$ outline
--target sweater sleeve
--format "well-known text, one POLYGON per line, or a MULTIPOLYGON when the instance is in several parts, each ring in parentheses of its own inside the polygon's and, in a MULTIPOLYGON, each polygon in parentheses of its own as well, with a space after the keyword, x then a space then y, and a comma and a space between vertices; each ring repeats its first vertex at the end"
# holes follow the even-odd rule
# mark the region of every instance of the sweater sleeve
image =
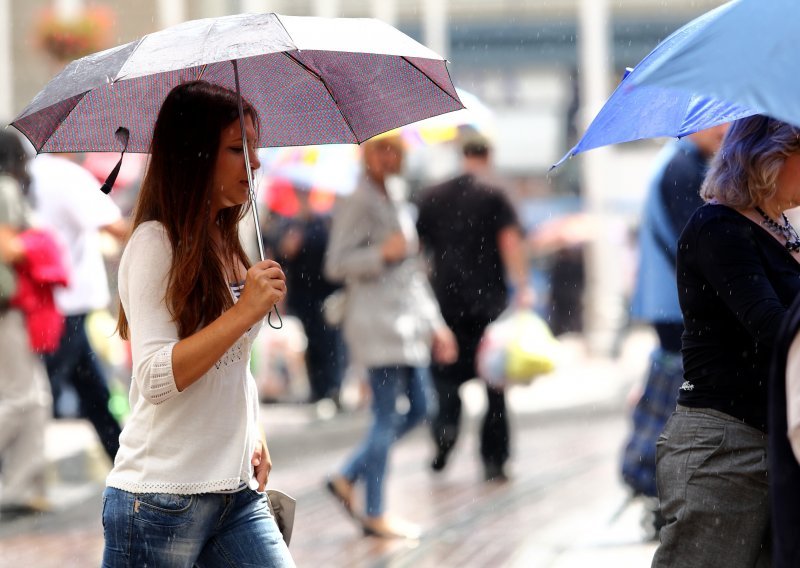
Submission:
POLYGON ((704 224, 697 237, 697 256, 700 270, 721 299, 755 341, 768 343, 773 341, 786 310, 769 279, 751 229, 742 221, 719 217, 704 224))
POLYGON ((369 213, 368 203, 357 194, 352 194, 335 210, 324 266, 325 276, 331 281, 342 282, 349 278, 375 278, 383 272, 385 266, 381 252, 381 244, 374 242, 366 226, 369 213))
POLYGON ((409 261, 416 264, 416 271, 413 281, 413 292, 415 296, 419 312, 423 319, 427 324, 431 332, 432 332, 447 325, 441 313, 440 307, 427 277, 421 263, 421 259, 417 258, 409 261))
POLYGON ((139 227, 129 241, 120 266, 120 295, 129 326, 134 379, 143 398, 153 404, 160 404, 180 394, 175 383, 172 367, 172 349, 179 340, 176 326, 165 304, 166 285, 172 254, 168 238, 162 226, 154 222, 148 222, 139 227))

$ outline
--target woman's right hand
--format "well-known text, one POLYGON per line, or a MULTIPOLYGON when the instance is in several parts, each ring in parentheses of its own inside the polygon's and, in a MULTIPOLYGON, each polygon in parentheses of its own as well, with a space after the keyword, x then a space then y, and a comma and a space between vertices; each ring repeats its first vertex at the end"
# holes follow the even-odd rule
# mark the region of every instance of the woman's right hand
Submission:
POLYGON ((239 299, 234 306, 208 325, 186 338, 180 340, 174 347, 172 353, 172 368, 176 386, 178 391, 184 390, 202 377, 246 331, 267 315, 274 305, 283 299, 286 293, 285 276, 279 264, 273 260, 266 260, 255 264, 247 272, 244 286, 239 299))
POLYGON ((252 316, 253 323, 265 317, 275 305, 285 297, 287 289, 285 275, 279 263, 271 259, 267 259, 253 265, 247 272, 244 288, 237 304, 242 309, 252 316))
POLYGON ((388 235, 381 245, 381 253, 385 262, 390 263, 397 262, 404 259, 407 255, 407 243, 402 231, 398 230, 388 235))

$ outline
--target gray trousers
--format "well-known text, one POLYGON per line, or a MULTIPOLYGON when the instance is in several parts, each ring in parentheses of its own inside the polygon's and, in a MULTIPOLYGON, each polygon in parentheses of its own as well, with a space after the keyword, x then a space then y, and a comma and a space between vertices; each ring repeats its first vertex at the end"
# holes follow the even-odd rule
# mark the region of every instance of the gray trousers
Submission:
POLYGON ((0 504, 4 506, 13 505, 23 505, 34 499, 45 497, 45 472, 46 464, 44 443, 45 429, 52 413, 52 399, 44 365, 36 354, 31 352, 23 314, 13 309, 0 314, 0 457, 2 464, 0 475, 0 504))
POLYGON ((654 555, 652 568, 743 568, 768 567, 771 562, 769 523, 770 515, 767 476, 767 435, 724 413, 709 409, 693 409, 677 405, 657 443, 657 482, 661 511, 667 523, 660 531, 661 544, 654 555))

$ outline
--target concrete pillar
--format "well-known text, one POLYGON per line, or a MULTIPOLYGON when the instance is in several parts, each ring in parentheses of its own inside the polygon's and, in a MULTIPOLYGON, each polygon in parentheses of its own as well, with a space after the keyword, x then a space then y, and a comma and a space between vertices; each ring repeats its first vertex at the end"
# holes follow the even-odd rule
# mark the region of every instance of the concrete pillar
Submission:
POLYGON ((4 125, 13 118, 14 109, 13 92, 13 73, 11 9, 10 0, 0 0, 0 122, 4 125))
POLYGON ((322 17, 337 17, 339 14, 339 0, 312 0, 311 5, 311 11, 313 16, 322 17))
POLYGON ((391 25, 396 26, 398 17, 397 16, 397 0, 371 0, 370 5, 371 16, 377 19, 379 19, 391 25))
POLYGON ((183 22, 187 20, 186 5, 185 0, 157 0, 156 4, 157 20, 157 25, 158 29, 163 29, 183 22))
MULTIPOLYGON (((582 155, 582 190, 586 208, 597 224, 597 233, 587 251, 585 304, 584 308, 587 345, 592 352, 599 355, 605 355, 611 352, 622 322, 624 313, 620 271, 613 268, 619 264, 619 258, 615 254, 618 243, 614 243, 614 217, 607 204, 609 176, 607 170, 607 162, 610 148, 598 148, 582 155)), ((577 37, 579 53, 579 67, 581 107, 580 121, 583 132, 609 96, 609 81, 611 66, 610 47, 611 43, 610 8, 608 0, 580 0, 577 37)))
POLYGON ((447 0, 422 0, 423 12, 423 43, 435 52, 444 58, 447 58, 449 51, 449 36, 447 26, 447 0))

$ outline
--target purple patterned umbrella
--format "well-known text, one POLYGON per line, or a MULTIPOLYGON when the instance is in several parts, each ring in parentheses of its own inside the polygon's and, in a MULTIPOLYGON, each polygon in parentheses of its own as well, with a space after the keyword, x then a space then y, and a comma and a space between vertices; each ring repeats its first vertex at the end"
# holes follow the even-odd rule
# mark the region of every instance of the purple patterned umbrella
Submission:
POLYGON ((359 143, 382 132, 415 121, 463 108, 441 57, 388 24, 372 19, 291 17, 272 14, 245 14, 186 22, 146 36, 138 40, 73 61, 47 85, 12 123, 33 143, 37 152, 119 151, 121 147, 114 133, 121 126, 130 132, 128 152, 147 152, 155 119, 166 94, 179 83, 199 78, 235 90, 234 60, 241 76, 241 94, 257 109, 262 127, 258 147, 340 143, 359 143))
MULTIPOLYGON (((73 61, 46 86, 11 124, 30 140, 37 152, 63 152, 112 151, 147 152, 158 111, 170 90, 182 82, 201 79, 236 91, 256 108, 261 125, 258 147, 342 143, 359 143, 378 134, 415 121, 464 108, 451 81, 444 59, 388 24, 372 19, 292 17, 269 14, 244 14, 186 22, 146 36, 138 40, 73 61)), ((256 216, 255 197, 251 178, 251 198, 256 216)), ((241 115, 244 144, 246 139, 241 115)))

